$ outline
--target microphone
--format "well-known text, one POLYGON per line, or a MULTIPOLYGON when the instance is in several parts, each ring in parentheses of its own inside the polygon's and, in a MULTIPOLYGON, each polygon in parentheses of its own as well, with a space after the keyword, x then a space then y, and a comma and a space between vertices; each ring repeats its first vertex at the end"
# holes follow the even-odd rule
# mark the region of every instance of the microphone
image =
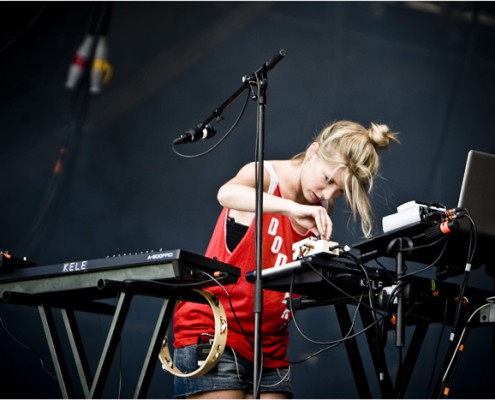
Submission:
POLYGON ((194 129, 192 129, 187 131, 179 137, 174 140, 174 145, 197 142, 196 141, 208 139, 212 137, 216 134, 216 129, 210 124, 205 125, 207 126, 199 125, 194 129))

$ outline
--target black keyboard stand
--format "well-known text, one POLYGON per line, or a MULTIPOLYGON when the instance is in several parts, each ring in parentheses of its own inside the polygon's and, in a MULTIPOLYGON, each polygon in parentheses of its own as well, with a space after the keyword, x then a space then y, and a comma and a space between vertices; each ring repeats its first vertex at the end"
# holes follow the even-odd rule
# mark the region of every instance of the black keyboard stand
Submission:
POLYGON ((69 371, 77 371, 84 398, 98 398, 102 396, 115 353, 118 346, 133 298, 137 295, 159 298, 163 301, 137 383, 134 396, 138 398, 145 397, 172 317, 176 302, 181 300, 207 304, 207 299, 201 295, 199 290, 217 283, 227 284, 236 283, 240 275, 240 269, 215 260, 180 249, 160 251, 130 254, 91 260, 77 261, 38 267, 26 267, 9 270, 0 275, 0 302, 32 306, 37 308, 40 316, 62 397, 67 398, 79 397, 72 386, 69 371), (108 332, 94 376, 91 372, 74 311, 84 311, 112 317, 108 332), (75 363, 75 368, 68 368, 62 343, 54 316, 54 309, 60 309, 64 328, 75 363), (218 273, 217 280, 211 277, 218 273), (106 303, 100 300, 113 300, 106 303))
MULTIPOLYGON (((149 295, 163 297, 163 302, 156 321, 147 352, 144 357, 143 367, 137 381, 134 398, 145 398, 147 393, 162 344, 174 312, 176 300, 182 299, 201 302, 200 298, 188 290, 166 290, 162 289, 160 295, 153 285, 148 286, 145 282, 124 283, 122 282, 108 281, 103 284, 110 288, 107 298, 116 298, 116 305, 94 301, 84 296, 70 297, 70 292, 63 292, 59 295, 53 293, 32 295, 23 293, 11 292, 4 294, 4 300, 10 303, 28 305, 37 307, 61 392, 61 398, 74 398, 78 397, 71 382, 70 371, 65 356, 59 331, 54 316, 54 309, 60 310, 64 326, 65 333, 69 342, 82 391, 85 398, 101 398, 129 311, 134 295, 149 295), (112 317, 105 343, 103 347, 99 361, 93 376, 86 354, 74 311, 88 311, 112 317)), ((101 292, 106 292, 104 287, 101 292)))
MULTIPOLYGON (((384 350, 383 341, 384 341, 383 334, 377 326, 366 331, 366 338, 371 358, 373 362, 376 378, 380 388, 382 398, 403 398, 407 389, 408 384, 416 363, 425 335, 430 323, 427 321, 417 323, 402 366, 398 372, 396 377, 395 386, 390 375, 384 350)), ((344 342, 349 361, 359 398, 373 398, 359 348, 356 339, 352 337, 344 342)), ((333 304, 339 324, 342 335, 353 336, 354 332, 351 328, 352 324, 347 304, 341 302, 333 304)), ((360 315, 363 325, 366 326, 373 324, 374 320, 372 313, 369 309, 361 308, 360 315)), ((312 302, 312 306, 322 306, 327 304, 317 302, 312 302)))
MULTIPOLYGON (((405 398, 408 387, 424 342, 427 331, 431 324, 451 325, 457 302, 458 285, 441 281, 435 281, 436 294, 432 293, 432 279, 411 275, 406 277, 402 272, 394 276, 383 277, 383 286, 396 285, 395 294, 400 283, 403 304, 399 309, 399 299, 387 305, 375 304, 378 310, 383 313, 386 319, 381 325, 376 323, 375 311, 361 304, 359 311, 362 325, 370 328, 365 331, 367 345, 373 364, 376 380, 379 386, 382 398, 405 398), (388 332, 394 332, 396 336, 396 347, 401 350, 406 347, 405 356, 392 379, 385 352, 388 332), (402 314, 402 328, 399 333, 397 323, 399 310, 402 314), (409 326, 411 336, 406 342, 405 325, 409 326)), ((359 398, 373 398, 366 372, 370 369, 364 366, 360 351, 352 327, 350 305, 357 305, 359 294, 349 286, 343 286, 347 292, 352 293, 352 297, 339 295, 328 283, 315 280, 320 274, 310 269, 292 271, 293 276, 269 277, 265 286, 274 290, 297 293, 304 297, 291 299, 291 309, 297 310, 312 307, 333 305, 341 332, 346 339, 344 343, 359 398)), ((466 294, 473 306, 485 303, 485 299, 492 295, 490 291, 467 287, 466 294)), ((404 241, 396 255, 396 263, 403 263, 408 256, 407 240, 404 241)), ((346 284, 336 276, 333 285, 346 284)), ((323 259, 320 264, 314 258, 312 264, 323 265, 327 261, 323 259)), ((472 322, 472 326, 488 325, 481 322, 476 323, 472 322)), ((405 271, 398 265, 398 271, 405 271)), ((326 269, 322 266, 320 272, 326 269)), ((387 255, 393 256, 392 252, 387 255)))

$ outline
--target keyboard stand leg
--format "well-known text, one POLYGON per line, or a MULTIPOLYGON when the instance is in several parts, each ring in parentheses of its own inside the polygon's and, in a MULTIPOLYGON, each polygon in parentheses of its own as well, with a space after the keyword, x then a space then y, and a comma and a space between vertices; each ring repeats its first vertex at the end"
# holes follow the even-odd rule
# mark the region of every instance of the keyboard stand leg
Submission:
POLYGON ((73 398, 74 394, 69 375, 59 336, 58 335, 51 308, 45 304, 43 303, 38 305, 38 309, 41 319, 47 342, 54 366, 55 371, 60 388, 62 397, 65 398, 73 398))
MULTIPOLYGON (((352 339, 346 340, 344 342, 350 363, 355 382, 357 387, 358 395, 361 398, 372 399, 371 393, 361 357, 355 338, 352 339)), ((353 333, 351 330, 352 323, 351 322, 346 304, 338 303, 334 305, 341 330, 343 335, 348 335, 353 333)))
MULTIPOLYGON (((388 369, 384 350, 383 341, 384 340, 383 335, 380 331, 380 326, 375 324, 376 325, 366 331, 366 335, 371 356, 375 367, 376 377, 381 389, 382 398, 391 398, 393 391, 393 384, 388 369)), ((360 310, 359 309, 363 326, 369 326, 375 322, 370 309, 361 307, 360 310)))
POLYGON ((418 322, 415 328, 413 336, 409 345, 405 359, 403 364, 399 371, 397 378, 395 392, 393 398, 403 398, 405 394, 411 376, 421 349, 427 330, 429 326, 429 322, 418 322))
POLYGON ((118 296, 118 301, 114 316, 108 334, 95 375, 95 376, 88 398, 100 398, 104 387, 118 343, 119 343, 121 334, 130 306, 133 294, 122 292, 118 296))
POLYGON ((168 329, 175 309, 176 301, 174 300, 164 299, 153 334, 151 339, 149 348, 145 358, 144 365, 138 380, 135 393, 134 398, 144 398, 146 397, 149 386, 158 358, 162 343, 168 329))
POLYGON ((89 397, 89 386, 92 381, 92 376, 90 370, 89 364, 86 357, 80 333, 73 309, 69 308, 62 308, 61 311, 67 335, 72 351, 73 356, 75 361, 75 365, 78 372, 79 378, 85 399, 89 397))

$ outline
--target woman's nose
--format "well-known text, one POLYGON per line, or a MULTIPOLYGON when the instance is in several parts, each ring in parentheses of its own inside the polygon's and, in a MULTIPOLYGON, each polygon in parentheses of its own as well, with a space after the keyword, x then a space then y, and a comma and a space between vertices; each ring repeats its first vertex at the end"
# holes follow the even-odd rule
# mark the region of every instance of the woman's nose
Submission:
POLYGON ((328 187, 324 189, 322 193, 322 196, 324 200, 328 201, 337 197, 340 195, 340 190, 339 190, 335 187, 328 187))

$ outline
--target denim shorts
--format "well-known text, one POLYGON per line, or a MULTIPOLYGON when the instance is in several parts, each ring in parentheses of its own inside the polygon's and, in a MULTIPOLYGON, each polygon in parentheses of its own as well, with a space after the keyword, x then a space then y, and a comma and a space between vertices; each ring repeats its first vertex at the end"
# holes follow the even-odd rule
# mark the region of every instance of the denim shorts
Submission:
MULTIPOLYGON (((174 398, 184 398, 191 395, 207 391, 230 390, 243 390, 247 393, 253 393, 253 363, 241 357, 233 350, 229 347, 226 347, 224 352, 216 367, 203 376, 187 378, 174 376, 174 398)), ((263 368, 260 383, 260 393, 273 392, 284 393, 289 398, 293 397, 292 384, 290 374, 290 367, 283 368, 263 368)), ((174 354, 174 362, 178 369, 185 373, 191 372, 197 369, 196 350, 197 345, 193 345, 175 349, 174 354)))

